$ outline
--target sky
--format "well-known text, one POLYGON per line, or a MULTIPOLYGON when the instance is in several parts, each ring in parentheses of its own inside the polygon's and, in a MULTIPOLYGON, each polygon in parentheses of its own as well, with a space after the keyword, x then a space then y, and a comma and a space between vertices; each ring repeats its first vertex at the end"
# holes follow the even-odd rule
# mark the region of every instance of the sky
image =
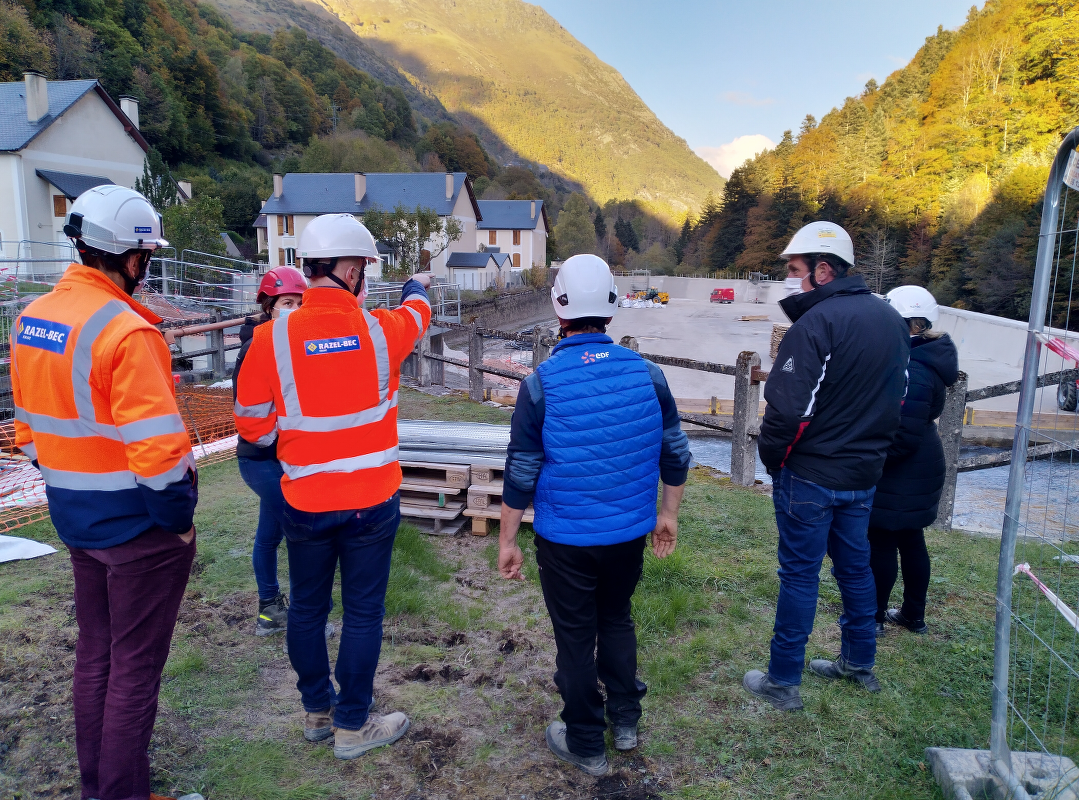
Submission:
POLYGON ((785 129, 797 130, 807 113, 819 119, 847 97, 860 94, 870 77, 881 83, 891 73, 906 64, 939 25, 953 29, 962 25, 974 0, 757 0, 533 0, 602 60, 616 68, 657 116, 725 177, 747 158, 779 141, 785 129))

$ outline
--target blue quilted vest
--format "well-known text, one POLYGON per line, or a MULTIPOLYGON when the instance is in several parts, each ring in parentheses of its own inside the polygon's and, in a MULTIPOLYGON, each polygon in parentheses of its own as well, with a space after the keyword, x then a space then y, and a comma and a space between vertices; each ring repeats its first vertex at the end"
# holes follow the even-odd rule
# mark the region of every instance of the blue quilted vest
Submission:
POLYGON ((538 370, 546 403, 542 435, 544 457, 534 497, 535 530, 548 541, 579 546, 608 545, 625 542, 650 533, 655 528, 660 454, 663 433, 662 414, 647 365, 639 355, 615 344, 604 334, 578 334, 561 341, 538 370))

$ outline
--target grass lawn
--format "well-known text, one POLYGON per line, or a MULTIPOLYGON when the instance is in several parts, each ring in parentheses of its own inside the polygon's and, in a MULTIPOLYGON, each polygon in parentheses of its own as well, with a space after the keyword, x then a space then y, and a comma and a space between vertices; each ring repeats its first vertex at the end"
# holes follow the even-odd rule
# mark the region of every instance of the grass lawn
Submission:
MULTIPOLYGON (((240 479, 234 461, 201 470, 197 557, 165 673, 152 749, 154 790, 169 795, 199 790, 210 800, 299 800, 359 798, 536 798, 886 798, 942 797, 922 759, 925 746, 983 747, 987 746, 996 542, 959 534, 929 534, 935 572, 930 589, 929 637, 892 632, 881 643, 877 662, 883 692, 871 696, 852 684, 830 685, 807 673, 803 682, 804 714, 784 715, 745 694, 739 681, 747 669, 765 666, 777 590, 774 521, 768 496, 732 486, 705 469, 693 469, 681 517, 679 550, 661 563, 648 555, 634 604, 640 639, 640 670, 648 686, 639 750, 627 756, 609 751, 614 773, 598 781, 565 767, 546 751, 542 730, 562 708, 553 684, 554 646, 537 579, 530 536, 523 535, 527 582, 502 582, 493 569, 497 549, 494 537, 435 538, 402 525, 395 546, 381 663, 376 680, 376 710, 405 710, 413 724, 403 741, 352 762, 337 762, 328 743, 309 745, 301 739, 302 713, 282 638, 259 639, 252 635, 256 602, 250 559, 257 503, 240 479)), ((61 553, 27 562, 0 563, 0 798, 73 797, 78 789, 69 687, 76 635, 69 564, 49 521, 24 529, 21 534, 60 546, 61 553)), ((825 566, 817 622, 807 657, 838 652, 840 595, 825 566)), ((445 417, 484 419, 502 410, 438 400, 445 417)), ((282 549, 280 572, 286 586, 287 565, 282 549)))

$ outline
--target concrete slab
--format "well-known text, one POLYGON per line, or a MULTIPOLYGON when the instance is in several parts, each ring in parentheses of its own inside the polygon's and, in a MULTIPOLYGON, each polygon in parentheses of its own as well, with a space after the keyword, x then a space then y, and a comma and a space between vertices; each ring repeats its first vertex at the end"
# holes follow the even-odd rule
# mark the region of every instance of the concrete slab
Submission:
MULTIPOLYGON (((935 778, 949 800, 1009 800, 1014 796, 990 768, 989 751, 948 748, 928 748, 925 753, 935 778)), ((1070 759, 1038 753, 1012 753, 1013 772, 1032 800, 1075 800, 1079 795, 1079 771, 1070 759)))

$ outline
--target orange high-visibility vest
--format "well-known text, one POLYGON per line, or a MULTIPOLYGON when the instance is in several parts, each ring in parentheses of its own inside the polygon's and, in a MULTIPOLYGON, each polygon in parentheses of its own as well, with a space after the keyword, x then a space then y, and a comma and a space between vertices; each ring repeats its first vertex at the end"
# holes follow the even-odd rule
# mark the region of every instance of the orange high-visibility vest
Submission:
POLYGON ((283 470, 282 489, 288 503, 303 511, 318 512, 367 508, 388 500, 401 486, 401 470, 398 462, 397 403, 401 366, 430 322, 431 307, 422 289, 405 286, 405 302, 398 309, 365 311, 346 290, 316 286, 304 293, 302 308, 256 329, 238 378, 235 414, 239 436, 263 447, 278 439, 277 454, 283 470))
POLYGON ((195 469, 188 434, 176 405, 169 350, 160 332, 152 325, 162 320, 130 297, 97 269, 72 263, 52 292, 32 302, 17 319, 11 333, 12 357, 11 374, 15 413, 16 445, 37 462, 47 487, 56 490, 116 492, 143 487, 160 491, 195 469))

